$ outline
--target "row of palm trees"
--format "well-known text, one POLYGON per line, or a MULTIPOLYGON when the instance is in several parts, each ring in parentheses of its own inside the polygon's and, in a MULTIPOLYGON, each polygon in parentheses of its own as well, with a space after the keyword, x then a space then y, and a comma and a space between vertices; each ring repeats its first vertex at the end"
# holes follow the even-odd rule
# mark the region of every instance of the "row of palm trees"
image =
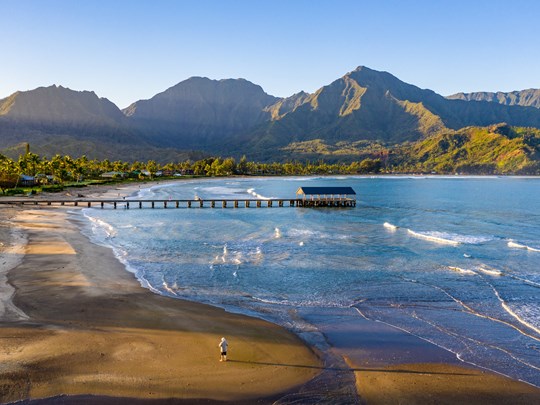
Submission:
POLYGON ((193 162, 189 161, 161 164, 153 160, 144 162, 138 161, 131 162, 90 159, 83 155, 76 158, 66 155, 56 155, 50 158, 38 155, 27 150, 16 161, 0 154, 0 182, 5 186, 9 183, 16 187, 21 175, 40 178, 44 181, 53 181, 59 184, 72 181, 78 182, 84 179, 98 179, 104 172, 115 172, 133 176, 154 176, 158 173, 163 172, 170 174, 176 173, 189 174, 201 176, 254 175, 299 175, 322 174, 346 174, 378 172, 381 166, 380 161, 367 159, 349 164, 328 164, 323 162, 311 163, 290 162, 284 163, 259 163, 248 161, 245 156, 238 162, 233 158, 210 157, 193 162))

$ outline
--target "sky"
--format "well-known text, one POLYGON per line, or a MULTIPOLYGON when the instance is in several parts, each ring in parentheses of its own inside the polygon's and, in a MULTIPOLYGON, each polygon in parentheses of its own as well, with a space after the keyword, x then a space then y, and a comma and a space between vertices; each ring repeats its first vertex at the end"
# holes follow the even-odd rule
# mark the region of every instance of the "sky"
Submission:
POLYGON ((147 99, 192 76, 204 76, 212 79, 243 78, 259 85, 270 95, 285 97, 301 91, 313 92, 362 65, 377 70, 389 72, 403 81, 447 95, 462 91, 509 91, 540 87, 540 1, 534 0, 271 0, 91 0, 0 0, 0 99, 15 92, 56 84, 76 90, 92 90, 123 108, 140 99, 147 99))

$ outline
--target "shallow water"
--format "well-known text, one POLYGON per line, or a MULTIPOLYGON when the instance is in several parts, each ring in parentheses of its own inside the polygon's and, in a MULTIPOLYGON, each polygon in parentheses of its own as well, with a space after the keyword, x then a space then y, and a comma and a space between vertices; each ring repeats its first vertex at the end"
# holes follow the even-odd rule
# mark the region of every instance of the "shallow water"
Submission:
POLYGON ((291 198, 299 186, 351 186, 358 192, 357 208, 335 209, 275 208, 83 210, 89 221, 87 230, 94 242, 113 247, 117 255, 139 279, 143 285, 158 293, 219 305, 231 310, 256 315, 288 327, 317 344, 316 330, 324 329, 326 321, 350 323, 363 317, 387 323, 430 341, 454 353, 460 359, 540 386, 540 179, 521 178, 427 177, 344 177, 338 178, 262 178, 187 181, 143 190, 131 198, 182 199, 201 198, 291 198))

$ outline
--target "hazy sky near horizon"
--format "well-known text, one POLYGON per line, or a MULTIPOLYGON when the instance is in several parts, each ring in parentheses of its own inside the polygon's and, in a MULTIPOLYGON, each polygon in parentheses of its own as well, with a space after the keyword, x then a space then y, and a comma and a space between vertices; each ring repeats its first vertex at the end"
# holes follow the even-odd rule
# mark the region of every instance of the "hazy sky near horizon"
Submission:
POLYGON ((538 28, 540 1, 534 0, 276 0, 269 1, 257 0, 154 0, 150 1, 128 0, 0 0, 0 100, 16 91, 57 84, 76 90, 92 90, 123 108, 140 99, 146 99, 192 76, 205 76, 212 79, 244 78, 262 86, 267 93, 277 96, 288 96, 301 90, 312 92, 361 65, 391 73, 403 81, 447 95, 462 91, 508 91, 540 87, 540 35, 538 28))

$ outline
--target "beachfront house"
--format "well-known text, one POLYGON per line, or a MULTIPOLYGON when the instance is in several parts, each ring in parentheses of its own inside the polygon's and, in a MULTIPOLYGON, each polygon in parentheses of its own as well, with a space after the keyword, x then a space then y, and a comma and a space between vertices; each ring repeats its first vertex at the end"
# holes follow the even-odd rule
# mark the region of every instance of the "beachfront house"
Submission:
POLYGON ((100 175, 100 177, 105 178, 111 179, 118 178, 122 178, 126 177, 126 173, 117 171, 111 171, 109 172, 105 172, 100 175))
POLYGON ((27 187, 31 187, 35 185, 36 184, 36 180, 34 176, 24 175, 26 174, 21 174, 19 178, 19 185, 27 187))
POLYGON ((298 206, 311 207, 329 207, 333 206, 342 207, 352 207, 356 206, 356 192, 350 187, 300 187, 296 192, 298 206))

